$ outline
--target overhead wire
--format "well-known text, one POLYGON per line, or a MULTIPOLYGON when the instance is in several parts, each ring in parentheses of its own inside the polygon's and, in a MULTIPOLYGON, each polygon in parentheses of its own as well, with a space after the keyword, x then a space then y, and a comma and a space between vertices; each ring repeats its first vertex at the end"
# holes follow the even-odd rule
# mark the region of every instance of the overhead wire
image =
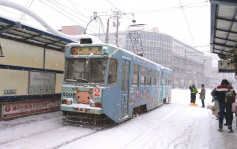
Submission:
MULTIPOLYGON (((76 18, 80 19, 86 24, 88 24, 88 21, 85 21, 71 13, 68 11, 71 11, 80 15, 87 19, 88 19, 88 17, 78 12, 73 10, 73 9, 70 8, 65 5, 62 4, 54 0, 51 1, 53 1, 61 6, 62 8, 65 7, 64 10, 70 14, 68 15, 70 15, 76 18)), ((91 22, 91 21, 90 20, 90 22, 91 22)), ((95 32, 94 31, 94 33, 95 33, 95 32)))
MULTIPOLYGON (((171 8, 166 9, 166 11, 168 10, 179 9, 181 8, 183 12, 185 19, 187 25, 189 30, 190 35, 194 44, 195 47, 195 42, 192 35, 187 19, 183 9, 184 7, 186 8, 191 7, 189 8, 194 7, 202 7, 200 6, 191 6, 193 5, 200 4, 200 2, 198 3, 196 3, 185 5, 182 6, 181 1, 179 1, 181 6, 177 7, 171 8)), ((118 8, 118 7, 109 0, 104 0, 108 3, 107 4, 111 5, 111 6, 119 11, 123 14, 128 18, 126 19, 132 20, 126 15, 130 13, 124 13, 120 10, 118 8)), ((73 12, 77 14, 79 14, 85 18, 86 18, 86 16, 82 14, 78 13, 80 12, 75 11, 76 9, 75 10, 71 9, 70 8, 65 6, 60 3, 53 0, 54 2, 59 3, 57 4, 61 6, 61 7, 64 7, 73 12)), ((70 0, 66 0, 73 6, 75 5, 74 1, 70 0)), ((82 6, 84 5, 80 5, 80 8, 82 8, 88 11, 90 11, 90 10, 84 7, 82 6)), ((77 17, 71 13, 67 11, 66 12, 70 14, 72 14, 70 15, 77 18, 79 17, 77 17)), ((73 21, 78 23, 78 21, 75 21, 73 18, 69 17, 73 21)), ((103 31, 104 33, 104 28, 103 30, 104 25, 101 24, 103 31)), ((157 11, 165 11, 165 9, 161 10, 154 10, 157 11)), ((87 22, 85 21, 80 18, 80 20, 84 22, 85 23, 87 22)), ((116 28, 111 28, 110 26, 110 30, 114 30, 116 28)), ((151 11, 149 12, 139 12, 142 13, 150 13, 151 11)), ((100 17, 100 21, 102 24, 102 21, 100 17)), ((134 14, 139 14, 135 12, 134 14)), ((41 0, 39 1, 43 2, 41 0)), ((52 3, 51 0, 50 2, 52 3)), ((105 6, 104 4, 103 6, 105 6)), ((58 7, 60 6, 56 6, 58 7)), ((64 8, 60 8, 62 9, 64 8)), ((59 12, 58 10, 57 12, 59 12)))
MULTIPOLYGON (((47 6, 51 8, 57 12, 61 14, 69 19, 74 22, 78 24, 83 27, 84 26, 86 25, 82 25, 80 21, 79 23, 79 21, 74 19, 73 17, 77 18, 78 19, 78 17, 75 17, 77 16, 71 14, 70 12, 66 11, 65 11, 66 10, 61 8, 57 5, 54 5, 50 0, 46 1, 51 3, 51 4, 50 6, 49 4, 44 2, 45 1, 39 0, 41 2, 47 6), (51 7, 52 4, 57 7, 57 8, 56 8, 52 6, 51 7), (62 10, 65 12, 67 13, 63 13, 61 10, 62 10), (65 14, 68 13, 69 13, 69 15, 65 14), (57 9, 58 7, 60 10, 57 9)), ((86 24, 88 22, 81 20, 86 24)), ((96 33, 94 31, 90 30, 91 32, 96 33)))
MULTIPOLYGON (((85 23, 86 25, 87 21, 85 21, 77 16, 71 13, 72 12, 69 12, 73 10, 71 9, 70 8, 65 6, 66 5, 63 5, 60 3, 54 0, 47 0, 47 2, 51 3, 53 5, 58 8, 62 10, 66 13, 71 17, 73 17, 80 20, 84 23, 85 23)), ((82 17, 84 17, 88 19, 88 17, 84 16, 82 17)), ((76 22, 78 22, 77 20, 76 22)))
POLYGON ((73 7, 77 10, 77 9, 78 8, 82 8, 87 11, 89 12, 93 12, 93 11, 88 9, 88 7, 85 7, 82 5, 83 3, 80 4, 80 6, 78 6, 77 2, 76 4, 73 0, 67 0, 71 5, 73 7), (77 6, 79 7, 76 8, 75 6, 77 6), (72 3, 72 1, 73 1, 73 2, 72 3))
MULTIPOLYGON (((93 14, 94 11, 92 11, 86 8, 82 5, 78 6, 78 4, 70 0, 68 0, 71 5, 75 8, 77 9, 75 6, 75 5, 79 7, 77 8, 81 8, 82 7, 83 8, 88 12, 92 14, 93 14)), ((104 27, 104 25, 100 16, 101 15, 98 15, 99 21, 99 22, 101 25, 103 33, 105 34, 104 27)), ((86 3, 87 5, 91 5, 87 3, 86 3)), ((91 24, 89 23, 93 21, 91 21, 87 24, 91 24)), ((112 30, 115 28, 110 28, 112 30)), ((85 4, 84 2, 81 4, 85 4)), ((101 4, 100 2, 99 4, 101 4)), ((105 6, 104 4, 103 6, 105 6)))
MULTIPOLYGON (((109 18, 106 18, 110 20, 109 21, 113 18, 116 18, 114 16, 114 12, 111 12, 115 9, 116 9, 120 11, 117 7, 118 6, 116 6, 111 2, 107 0, 105 0, 101 2, 100 5, 104 6, 102 7, 106 6, 106 8, 107 8, 109 12, 98 12, 102 14, 99 16, 103 17, 101 16, 106 16, 109 18)), ((113 32, 116 32, 116 28, 114 27, 109 26, 109 30, 113 32)))
MULTIPOLYGON (((69 12, 70 11, 75 12, 75 13, 80 15, 87 19, 88 19, 88 16, 85 15, 76 11, 75 10, 70 8, 65 5, 64 5, 57 1, 55 0, 51 0, 53 1, 59 5, 62 7, 60 8, 67 8, 65 10, 69 12)), ((79 18, 73 14, 72 15, 77 18, 79 18)), ((70 12, 70 14, 71 14, 71 13, 70 12)), ((84 22, 84 21, 83 20, 83 22, 84 22)))
POLYGON ((187 20, 187 18, 185 14, 184 10, 182 6, 181 0, 179 0, 180 6, 182 10, 184 16, 188 29, 189 32, 194 45, 194 48, 196 46, 195 43, 194 38, 193 38, 191 30, 187 20))
MULTIPOLYGON (((21 13, 21 14, 18 19, 19 21, 20 23, 25 15, 25 13, 21 13)), ((33 4, 34 0, 31 0, 30 4, 26 7, 29 8, 31 8, 29 7, 33 4)), ((29 2, 28 0, 27 4, 29 2)))
MULTIPOLYGON (((137 11, 133 12, 135 14, 141 14, 150 13, 154 13, 164 11, 169 11, 176 10, 180 9, 180 6, 176 6, 178 7, 173 7, 160 9, 156 9, 147 11, 139 11, 141 12, 137 11)), ((193 4, 188 4, 190 5, 184 5, 181 7, 186 9, 189 8, 201 7, 209 6, 211 5, 201 5, 193 6, 193 4)))
POLYGON ((125 15, 125 16, 128 20, 132 22, 132 19, 131 19, 126 15, 131 14, 132 16, 132 13, 127 13, 123 12, 113 3, 109 0, 106 0, 109 4, 119 11, 121 11, 119 12, 123 14, 121 15, 125 15))

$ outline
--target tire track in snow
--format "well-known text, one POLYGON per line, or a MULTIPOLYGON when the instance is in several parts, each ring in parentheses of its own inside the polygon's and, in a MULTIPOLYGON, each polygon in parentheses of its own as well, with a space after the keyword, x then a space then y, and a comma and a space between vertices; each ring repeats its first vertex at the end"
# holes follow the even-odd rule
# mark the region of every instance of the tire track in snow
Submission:
POLYGON ((141 142, 144 137, 152 132, 153 130, 161 125, 162 121, 164 121, 171 117, 172 116, 178 112, 176 111, 178 111, 184 107, 181 105, 176 109, 174 110, 165 117, 166 118, 161 119, 161 122, 157 123, 158 124, 154 126, 142 133, 141 134, 141 135, 137 137, 130 142, 121 148, 123 148, 128 149, 133 148, 133 147, 136 143, 141 142))
MULTIPOLYGON (((23 139, 29 138, 43 133, 56 130, 57 129, 59 129, 65 126, 62 125, 60 126, 55 128, 51 128, 49 131, 48 129, 42 130, 41 131, 32 133, 26 136, 21 136, 18 138, 13 138, 6 141, 0 142, 0 145, 2 145, 13 142, 23 139)), ((51 122, 56 121, 62 118, 58 118, 51 120, 43 122, 49 125, 48 122, 51 122)), ((21 124, 25 124, 27 123, 23 123, 21 124)))
MULTIPOLYGON (((204 144, 203 146, 203 141, 205 142, 206 140, 204 140, 200 139, 204 137, 201 136, 205 134, 205 131, 209 131, 209 129, 208 127, 210 122, 208 121, 204 122, 206 121, 202 120, 206 118, 203 117, 203 115, 199 116, 203 119, 201 119, 198 117, 191 117, 196 119, 191 122, 193 123, 189 123, 182 132, 181 134, 175 137, 169 141, 168 145, 168 148, 201 148, 203 149, 208 148, 208 144, 204 144), (196 143, 197 141, 201 141, 202 143, 196 143), (194 146, 197 144, 202 145, 200 146, 194 146), (206 128, 205 130, 199 128, 206 128), (196 131, 196 129, 199 129, 199 131, 196 131), (203 125, 205 126, 202 126, 203 125)), ((199 107, 189 107, 192 108, 196 108, 191 110, 206 110, 204 109, 195 109, 199 107)), ((210 111, 208 111, 208 116, 210 116, 210 111)))
POLYGON ((52 148, 53 149, 57 149, 62 147, 68 144, 81 139, 89 136, 101 131, 107 129, 107 128, 111 128, 117 126, 116 124, 111 124, 113 125, 109 125, 102 128, 103 129, 95 130, 95 131, 85 135, 77 137, 69 141, 67 141, 52 148))

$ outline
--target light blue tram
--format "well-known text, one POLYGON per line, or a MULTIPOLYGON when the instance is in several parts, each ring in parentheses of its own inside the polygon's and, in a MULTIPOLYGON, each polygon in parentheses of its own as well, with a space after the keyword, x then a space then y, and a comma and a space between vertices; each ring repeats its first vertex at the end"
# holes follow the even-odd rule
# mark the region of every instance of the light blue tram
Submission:
POLYGON ((171 102, 171 84, 172 72, 171 70, 128 51, 108 44, 89 44, 71 43, 66 46, 65 51, 65 67, 61 98, 61 104, 60 108, 67 117, 74 116, 72 117, 83 116, 98 116, 102 115, 111 119, 117 123, 122 122, 132 117, 134 112, 149 111, 165 103, 171 102))

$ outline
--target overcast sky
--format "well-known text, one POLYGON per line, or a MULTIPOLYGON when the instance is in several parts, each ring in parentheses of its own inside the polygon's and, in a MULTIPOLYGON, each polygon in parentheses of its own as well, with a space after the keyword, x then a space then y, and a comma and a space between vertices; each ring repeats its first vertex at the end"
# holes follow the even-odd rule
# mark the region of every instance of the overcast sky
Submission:
MULTIPOLYGON (((128 26, 132 24, 133 14, 137 24, 146 24, 148 30, 154 27, 158 28, 159 32, 165 33, 172 36, 181 41, 191 46, 196 46, 197 49, 208 54, 210 50, 209 44, 210 42, 210 2, 206 0, 16 0, 18 1, 9 0, 11 1, 27 7, 43 18, 50 25, 56 30, 61 29, 61 26, 77 25, 86 26, 94 12, 98 12, 103 24, 103 29, 99 28, 101 33, 106 29, 106 22, 109 17, 111 17, 110 28, 111 33, 115 31, 115 27, 113 27, 114 17, 113 12, 119 10, 125 15, 121 15, 119 31, 127 30, 128 26)), ((19 21, 38 28, 46 30, 45 28, 32 18, 20 12, 4 6, 0 6, 0 15, 6 17, 19 21)), ((88 28, 88 33, 94 33, 98 32, 100 23, 97 21, 93 21, 88 28)))

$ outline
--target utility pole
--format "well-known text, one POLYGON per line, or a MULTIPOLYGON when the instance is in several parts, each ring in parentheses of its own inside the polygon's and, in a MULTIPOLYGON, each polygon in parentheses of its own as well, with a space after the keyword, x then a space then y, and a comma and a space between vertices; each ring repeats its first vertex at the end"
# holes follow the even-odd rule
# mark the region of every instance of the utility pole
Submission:
POLYGON ((187 61, 186 48, 185 49, 184 53, 185 51, 185 67, 186 71, 185 76, 186 74, 185 80, 186 80, 184 84, 186 85, 186 83, 188 87, 189 83, 189 78, 188 80, 189 76, 187 76, 188 69, 187 65, 187 61), (188 82, 188 83, 187 84, 187 82, 188 82))
POLYGON ((117 19, 116 23, 117 21, 116 26, 116 46, 118 46, 118 36, 119 22, 119 11, 114 12, 116 13, 116 21, 117 19))
POLYGON ((107 22, 107 26, 106 33, 105 43, 108 43, 109 39, 109 23, 110 19, 108 18, 107 22))

